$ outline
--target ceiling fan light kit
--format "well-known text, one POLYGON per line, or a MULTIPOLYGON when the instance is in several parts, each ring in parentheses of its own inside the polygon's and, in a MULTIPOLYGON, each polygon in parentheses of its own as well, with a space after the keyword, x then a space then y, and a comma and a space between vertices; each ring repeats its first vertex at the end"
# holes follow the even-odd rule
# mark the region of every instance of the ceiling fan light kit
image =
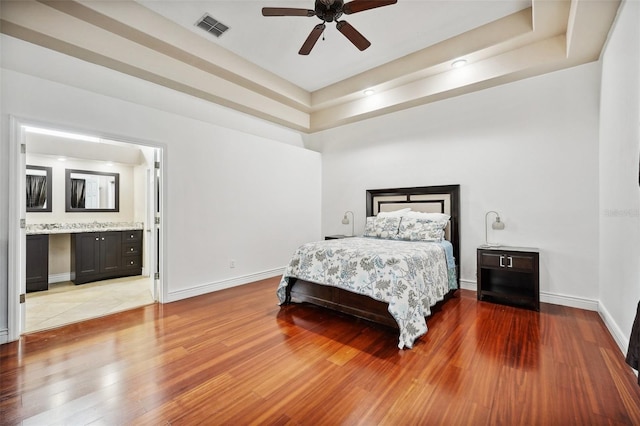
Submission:
POLYGON ((311 17, 315 16, 322 20, 322 23, 315 26, 303 44, 299 52, 300 55, 308 55, 313 48, 326 27, 325 22, 336 22, 336 28, 353 44, 361 51, 367 49, 371 44, 365 37, 346 21, 337 21, 343 14, 347 15, 397 3, 397 0, 354 0, 345 4, 343 0, 315 0, 315 10, 295 8, 280 8, 266 7, 262 9, 262 14, 267 17, 278 16, 296 16, 311 17))

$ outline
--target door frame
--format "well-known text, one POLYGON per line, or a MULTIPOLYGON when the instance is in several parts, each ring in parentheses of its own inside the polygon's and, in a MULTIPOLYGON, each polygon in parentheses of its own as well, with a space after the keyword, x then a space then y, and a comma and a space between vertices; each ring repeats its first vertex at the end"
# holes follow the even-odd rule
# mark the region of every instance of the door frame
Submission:
MULTIPOLYGON (((62 125, 9 115, 9 196, 8 235, 8 341, 18 340, 24 331, 26 314, 25 303, 21 303, 21 295, 26 295, 26 229, 21 227, 21 220, 26 220, 26 197, 25 193, 26 153, 21 151, 21 146, 26 143, 24 127, 29 126, 53 129, 65 132, 85 134, 123 143, 153 148, 159 165, 156 173, 158 174, 157 183, 161 189, 153 193, 154 205, 150 208, 155 209, 158 205, 160 224, 166 220, 166 179, 164 171, 166 160, 166 146, 161 143, 147 141, 62 125)), ((144 234, 151 237, 147 248, 153 251, 149 257, 150 261, 148 269, 155 286, 154 299, 161 304, 166 301, 167 289, 166 238, 164 230, 167 224, 160 225, 150 222, 152 232, 144 234), (159 278, 154 280, 153 271, 159 271, 159 278)))

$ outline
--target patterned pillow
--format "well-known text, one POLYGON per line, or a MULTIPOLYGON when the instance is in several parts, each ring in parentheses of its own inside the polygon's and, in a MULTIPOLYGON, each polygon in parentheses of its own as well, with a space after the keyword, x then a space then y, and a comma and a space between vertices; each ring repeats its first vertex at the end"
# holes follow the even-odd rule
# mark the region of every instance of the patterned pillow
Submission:
POLYGON ((367 217, 366 222, 364 236, 369 237, 373 237, 387 239, 393 239, 397 238, 398 230, 401 221, 401 217, 367 217))
POLYGON ((447 223, 442 221, 439 222, 414 218, 408 218, 404 217, 399 225, 398 238, 403 240, 418 241, 430 241, 439 242, 443 240, 444 236, 444 229, 447 223))

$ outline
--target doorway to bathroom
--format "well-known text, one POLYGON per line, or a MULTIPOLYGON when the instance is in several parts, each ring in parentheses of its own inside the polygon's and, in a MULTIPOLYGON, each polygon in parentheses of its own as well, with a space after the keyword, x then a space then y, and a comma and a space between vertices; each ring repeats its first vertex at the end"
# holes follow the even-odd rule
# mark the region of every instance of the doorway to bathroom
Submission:
POLYGON ((15 120, 14 129, 16 147, 19 151, 16 162, 16 213, 22 222, 15 235, 16 255, 13 260, 15 291, 20 303, 13 306, 13 329, 19 335, 98 317, 160 301, 163 293, 163 282, 160 271, 163 234, 161 225, 163 147, 144 142, 134 141, 15 120), (42 184, 42 177, 29 178, 32 169, 43 170, 47 186, 42 184), (95 236, 95 245, 82 245, 89 238, 92 242, 95 236), (41 283, 34 286, 34 280, 41 283))

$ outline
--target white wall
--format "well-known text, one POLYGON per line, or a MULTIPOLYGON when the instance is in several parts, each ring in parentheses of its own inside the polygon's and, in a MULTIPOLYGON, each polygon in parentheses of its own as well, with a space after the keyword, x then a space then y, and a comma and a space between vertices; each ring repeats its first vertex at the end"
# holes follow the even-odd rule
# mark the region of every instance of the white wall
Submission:
POLYGON ((0 342, 7 325, 7 265, 9 170, 9 115, 78 130, 88 130, 110 139, 156 143, 164 147, 164 184, 163 188, 166 274, 163 278, 168 288, 164 299, 172 300, 254 280, 267 274, 277 275, 286 264, 296 247, 303 242, 320 238, 320 154, 301 148, 300 136, 296 133, 170 90, 7 37, 2 35, 1 116, 0 173, 0 342), (235 259, 236 269, 229 269, 230 259, 235 259), (230 128, 222 126, 219 121, 228 122, 230 128))
POLYGON ((316 134, 311 139, 311 144, 321 149, 323 156, 323 234, 348 232, 341 223, 343 211, 354 210, 356 219, 356 233, 364 231, 366 189, 453 184, 461 184, 461 277, 466 287, 475 289, 476 247, 484 242, 484 218, 487 210, 498 210, 507 227, 495 235, 494 239, 509 245, 537 247, 541 250, 541 299, 591 309, 597 309, 598 285, 598 136, 599 65, 594 63, 423 106, 316 134))
POLYGON ((599 214, 600 236, 600 284, 599 297, 604 318, 621 348, 626 353, 637 304, 640 299, 640 187, 638 183, 640 148, 640 8, 639 2, 627 0, 621 7, 615 27, 611 34, 603 57, 600 147, 600 209, 599 214))

